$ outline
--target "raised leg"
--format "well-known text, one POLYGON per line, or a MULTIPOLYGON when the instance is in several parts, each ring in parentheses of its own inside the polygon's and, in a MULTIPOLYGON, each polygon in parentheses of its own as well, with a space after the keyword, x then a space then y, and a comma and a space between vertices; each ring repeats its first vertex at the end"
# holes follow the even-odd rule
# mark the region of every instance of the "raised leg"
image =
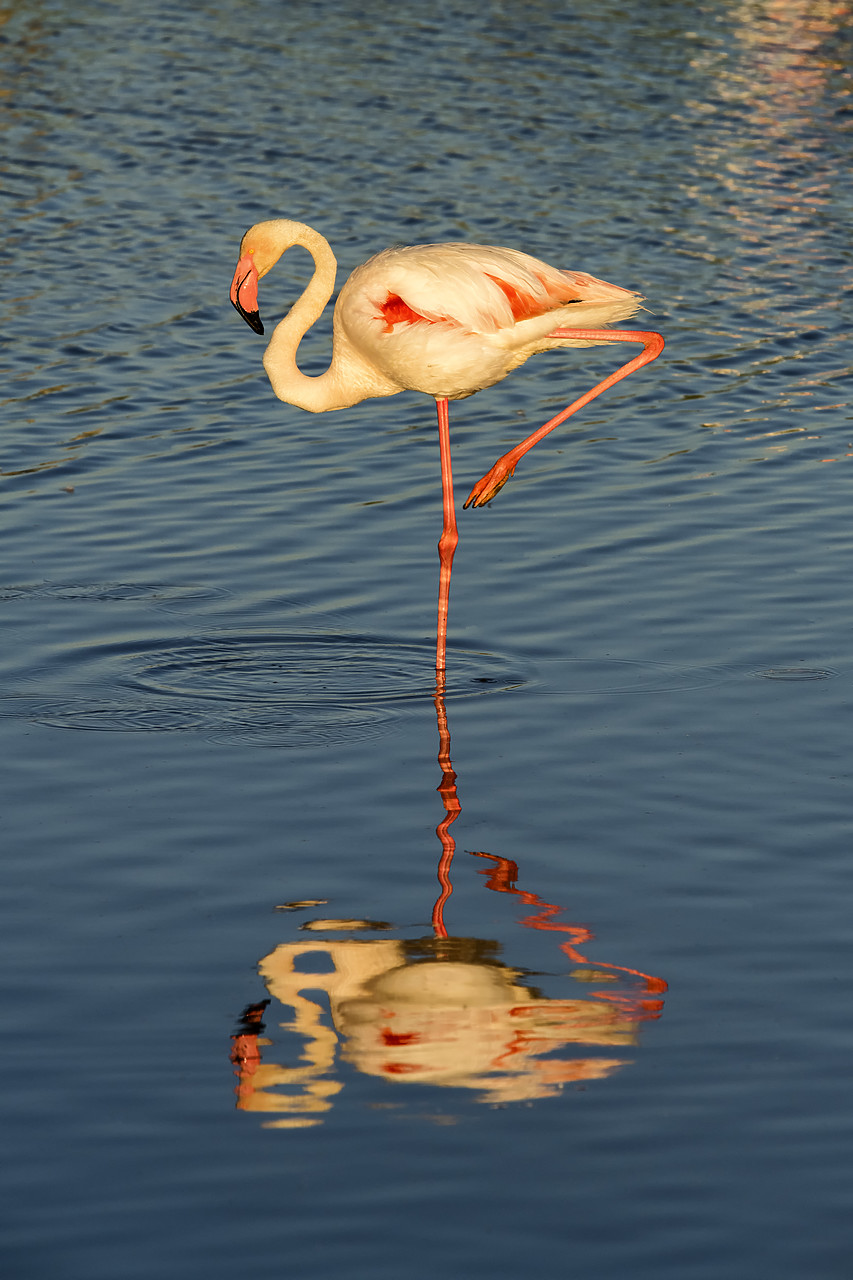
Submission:
POLYGON ((445 397, 436 400, 437 407, 441 465, 443 502, 443 529, 438 545, 440 568, 436 659, 437 693, 442 694, 444 690, 449 593, 453 559, 458 540, 458 533, 455 512, 450 447, 448 402, 445 397))
POLYGON ((470 506, 478 507, 487 503, 494 497, 512 475, 519 460, 547 434, 605 390, 658 356, 664 348, 664 338, 656 332, 600 329, 596 330, 557 329, 549 336, 562 338, 593 339, 598 342, 637 342, 643 344, 643 351, 590 390, 499 459, 488 472, 477 482, 464 505, 466 509, 470 506))

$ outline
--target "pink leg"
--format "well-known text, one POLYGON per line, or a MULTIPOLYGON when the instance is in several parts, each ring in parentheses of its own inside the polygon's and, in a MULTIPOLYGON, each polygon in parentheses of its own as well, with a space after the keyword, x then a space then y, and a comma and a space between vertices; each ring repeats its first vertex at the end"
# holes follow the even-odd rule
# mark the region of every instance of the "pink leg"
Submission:
POLYGON ((438 417, 443 499, 443 529, 438 545, 440 569, 436 661, 437 689, 439 694, 444 693, 449 592, 453 559, 458 540, 458 533, 455 512, 450 447, 448 402, 445 397, 436 400, 438 417))
POLYGON ((590 390, 499 459, 487 473, 475 485, 463 507, 482 506, 493 498, 512 475, 519 460, 547 434, 605 390, 658 356, 664 348, 664 338, 657 332, 598 329, 557 329, 549 336, 563 338, 592 339, 599 341, 621 342, 625 341, 643 343, 643 351, 590 390))

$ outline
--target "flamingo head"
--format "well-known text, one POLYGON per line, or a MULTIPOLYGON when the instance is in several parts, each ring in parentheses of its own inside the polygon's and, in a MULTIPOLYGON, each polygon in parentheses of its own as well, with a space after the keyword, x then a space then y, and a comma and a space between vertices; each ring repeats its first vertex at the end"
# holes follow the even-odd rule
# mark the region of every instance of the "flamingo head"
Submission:
POLYGON ((239 261, 232 281, 230 296, 233 305, 256 333, 263 334, 264 328, 259 315, 257 293, 258 282, 275 264, 288 244, 293 242, 293 238, 282 235, 284 230, 294 225, 279 219, 256 224, 246 232, 241 241, 239 261))

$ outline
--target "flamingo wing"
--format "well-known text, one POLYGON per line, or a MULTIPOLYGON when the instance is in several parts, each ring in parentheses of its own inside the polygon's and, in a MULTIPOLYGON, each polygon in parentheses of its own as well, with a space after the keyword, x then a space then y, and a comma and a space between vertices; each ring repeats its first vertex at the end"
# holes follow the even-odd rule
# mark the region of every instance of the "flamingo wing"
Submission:
POLYGON ((510 249, 449 243, 388 250, 369 260, 354 273, 347 285, 357 288, 363 321, 387 334, 402 325, 437 324, 472 333, 489 334, 513 327, 518 321, 536 317, 585 298, 583 284, 594 279, 579 273, 560 271, 528 255, 510 249))

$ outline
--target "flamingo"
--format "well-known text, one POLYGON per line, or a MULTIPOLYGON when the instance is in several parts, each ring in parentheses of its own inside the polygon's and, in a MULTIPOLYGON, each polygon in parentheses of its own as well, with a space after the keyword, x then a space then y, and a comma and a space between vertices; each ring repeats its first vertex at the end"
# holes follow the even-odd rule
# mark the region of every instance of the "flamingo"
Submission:
POLYGON ((313 256, 315 270, 309 284, 273 333, 262 360, 274 392, 281 400, 314 413, 348 408, 368 399, 414 389, 436 398, 443 495, 443 529, 438 545, 440 566, 436 669, 440 692, 444 686, 450 577, 458 538, 451 465, 448 404, 497 383, 534 354, 562 347, 584 347, 615 342, 642 343, 643 350, 502 456, 474 486, 463 506, 479 507, 491 501, 514 472, 518 461, 542 438, 602 392, 659 355, 665 342, 658 332, 605 328, 611 323, 631 317, 639 310, 643 296, 579 271, 562 270, 514 249, 452 242, 385 249, 354 270, 341 290, 334 309, 333 354, 329 369, 319 376, 305 376, 296 365, 299 341, 324 310, 334 291, 337 263, 327 239, 306 224, 283 218, 256 223, 243 237, 229 295, 235 308, 257 334, 265 333, 258 309, 258 284, 289 247, 302 246, 313 256))

